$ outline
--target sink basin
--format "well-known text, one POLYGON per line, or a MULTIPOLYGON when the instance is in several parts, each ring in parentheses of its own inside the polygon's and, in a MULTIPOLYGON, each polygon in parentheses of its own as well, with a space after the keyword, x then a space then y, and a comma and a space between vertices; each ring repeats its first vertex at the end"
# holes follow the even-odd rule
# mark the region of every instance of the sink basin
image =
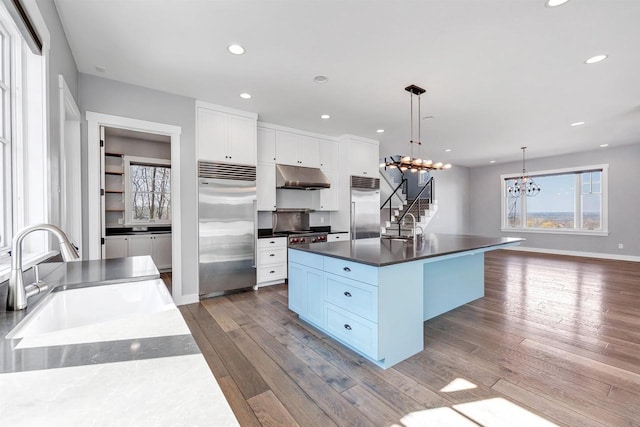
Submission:
POLYGON ((175 305, 167 289, 161 279, 113 284, 71 289, 57 292, 52 292, 5 337, 9 339, 25 338, 73 328, 121 319, 131 316, 154 313, 174 309, 175 305))

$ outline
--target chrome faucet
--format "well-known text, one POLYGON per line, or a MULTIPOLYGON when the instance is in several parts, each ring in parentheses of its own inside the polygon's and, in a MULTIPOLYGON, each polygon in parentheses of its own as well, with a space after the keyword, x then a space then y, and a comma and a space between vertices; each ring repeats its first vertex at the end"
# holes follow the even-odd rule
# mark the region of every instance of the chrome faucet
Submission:
POLYGON ((8 287, 7 310, 14 311, 25 309, 27 306, 27 299, 47 289, 45 285, 36 278, 36 283, 29 285, 25 287, 23 279, 22 264, 22 249, 21 245, 24 238, 32 232, 41 230, 48 231, 56 236, 59 240, 60 252, 64 262, 80 258, 76 249, 71 243, 65 233, 57 227, 49 224, 41 224, 26 227, 21 230, 14 236, 12 244, 12 268, 8 287))
POLYGON ((412 239, 415 243, 416 237, 416 220, 415 216, 411 213, 407 213, 406 216, 410 216, 411 217, 413 222, 412 227, 412 239))

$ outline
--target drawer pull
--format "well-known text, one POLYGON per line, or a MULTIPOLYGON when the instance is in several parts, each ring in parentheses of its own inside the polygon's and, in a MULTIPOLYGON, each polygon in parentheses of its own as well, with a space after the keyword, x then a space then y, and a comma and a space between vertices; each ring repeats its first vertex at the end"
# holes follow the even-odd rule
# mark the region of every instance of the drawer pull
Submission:
POLYGON ((272 270, 268 273, 273 274, 276 272, 273 270, 272 270))
POLYGON ((352 294, 350 292, 346 291, 345 290, 344 295, 347 297, 352 297, 352 294))
POLYGON ((275 254, 271 253, 273 254, 268 255, 271 257, 275 256, 275 254))
POLYGON ((271 244, 275 244, 277 242, 273 241, 268 242, 271 244))
POLYGON ((349 272, 352 270, 348 267, 344 267, 343 269, 345 272, 349 272))
POLYGON ((352 328, 349 324, 345 324, 344 327, 344 328, 348 330, 352 330, 352 328))

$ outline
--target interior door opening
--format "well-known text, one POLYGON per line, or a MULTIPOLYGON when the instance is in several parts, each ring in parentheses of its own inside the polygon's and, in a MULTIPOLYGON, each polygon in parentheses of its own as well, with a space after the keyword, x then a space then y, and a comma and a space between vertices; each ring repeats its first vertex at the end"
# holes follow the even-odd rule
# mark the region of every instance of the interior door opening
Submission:
POLYGON ((103 259, 145 255, 150 255, 161 272, 170 272, 172 267, 172 253, 171 152, 171 136, 104 126, 100 129, 101 143, 101 224, 103 241, 102 254, 103 259))

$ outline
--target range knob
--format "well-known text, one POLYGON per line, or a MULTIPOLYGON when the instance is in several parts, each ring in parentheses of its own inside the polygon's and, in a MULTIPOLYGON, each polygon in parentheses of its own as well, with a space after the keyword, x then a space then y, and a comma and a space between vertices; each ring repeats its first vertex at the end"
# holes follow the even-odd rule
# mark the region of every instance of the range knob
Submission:
POLYGON ((312 238, 311 243, 315 243, 318 242, 318 238, 312 238))
POLYGON ((298 238, 293 238, 291 239, 290 240, 291 243, 296 243, 298 242, 298 238))
POLYGON ((319 241, 326 241, 327 237, 325 236, 320 236, 319 239, 319 241))
POLYGON ((300 238, 300 242, 303 243, 307 242, 306 241, 306 238, 300 238))

